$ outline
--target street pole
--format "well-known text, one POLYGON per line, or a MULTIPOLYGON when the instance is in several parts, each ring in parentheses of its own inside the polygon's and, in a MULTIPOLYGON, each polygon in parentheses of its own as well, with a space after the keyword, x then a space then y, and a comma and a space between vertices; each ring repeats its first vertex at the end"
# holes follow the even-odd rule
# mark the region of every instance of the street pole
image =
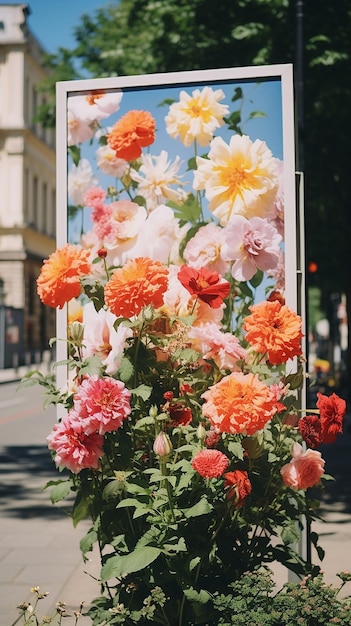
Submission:
POLYGON ((1 277, 0 280, 0 370, 4 369, 5 365, 5 307, 4 302, 5 300, 4 281, 1 277))

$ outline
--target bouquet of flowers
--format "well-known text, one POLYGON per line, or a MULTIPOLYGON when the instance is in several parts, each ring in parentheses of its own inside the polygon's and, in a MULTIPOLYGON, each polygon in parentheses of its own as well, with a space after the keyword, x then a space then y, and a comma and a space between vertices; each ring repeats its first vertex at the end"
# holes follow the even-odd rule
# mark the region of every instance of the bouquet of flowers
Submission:
MULTIPOLYGON (((69 178, 71 240, 45 260, 37 283, 41 302, 53 308, 67 307, 67 358, 59 364, 67 369, 67 387, 57 388, 54 375, 30 374, 28 382, 38 382, 47 388, 48 400, 62 406, 47 442, 61 476, 49 484, 54 503, 74 494, 72 514, 74 525, 88 516, 92 526, 80 543, 84 559, 97 543, 101 554, 101 592, 88 611, 94 625, 112 624, 217 625, 220 616, 213 595, 228 593, 229 586, 243 576, 277 560, 301 575, 314 570, 294 549, 302 518, 316 519, 318 502, 308 491, 328 478, 318 445, 333 441, 341 431, 346 405, 340 397, 319 395, 315 409, 302 413, 300 399, 304 378, 302 318, 284 302, 284 200, 282 190, 282 162, 274 156, 265 142, 243 134, 238 110, 231 114, 222 90, 206 86, 191 93, 182 90, 177 101, 168 102, 164 125, 167 136, 195 153, 187 161, 186 172, 192 183, 182 182, 180 156, 172 164, 165 149, 155 156, 150 151, 160 130, 149 110, 129 110, 106 129, 102 121, 120 111, 123 92, 92 93, 88 96, 71 96, 68 101, 68 146, 71 163, 69 178), (98 177, 84 155, 85 146, 95 150, 98 177), (199 145, 208 151, 198 157, 199 145), (220 133, 225 128, 229 142, 220 133)), ((237 91, 232 101, 240 101, 244 94, 237 91)))

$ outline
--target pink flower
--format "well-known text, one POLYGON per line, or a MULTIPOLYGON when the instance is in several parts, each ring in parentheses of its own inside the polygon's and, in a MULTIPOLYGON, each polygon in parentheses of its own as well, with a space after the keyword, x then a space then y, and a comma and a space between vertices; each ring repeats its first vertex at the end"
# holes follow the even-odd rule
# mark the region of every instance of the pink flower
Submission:
POLYGON ((85 192, 84 198, 84 202, 85 206, 87 206, 91 208, 98 209, 103 206, 105 198, 106 198, 106 194, 105 190, 100 187, 92 187, 85 192))
POLYGON ((195 349, 199 349, 202 353, 205 360, 213 360, 220 369, 225 369, 233 371, 238 368, 238 362, 246 358, 246 350, 240 344, 238 339, 230 333, 224 333, 216 323, 206 323, 190 329, 188 333, 189 340, 193 340, 195 349))
POLYGON ((95 432, 87 434, 82 423, 76 417, 73 410, 63 418, 61 422, 54 425, 51 433, 47 438, 48 445, 49 449, 55 451, 55 462, 57 467, 65 467, 74 473, 78 473, 85 468, 95 469, 99 467, 99 460, 103 455, 103 437, 99 434, 95 432))
POLYGON ((292 457, 291 461, 283 466, 280 471, 284 484, 293 489, 306 489, 312 487, 317 484, 324 473, 324 469, 325 461, 323 460, 319 451, 308 449, 304 452, 302 447, 299 443, 295 443, 292 448, 292 457))
POLYGON ((210 449, 202 449, 192 458, 192 466, 203 478, 213 478, 221 476, 225 471, 229 464, 229 459, 221 451, 210 449))
POLYGON ((224 240, 224 229, 211 222, 200 228, 192 239, 190 239, 185 248, 183 256, 188 265, 197 269, 204 267, 213 272, 217 272, 222 275, 226 274, 229 268, 229 262, 223 260, 221 256, 221 251, 224 240))
POLYGON ((130 403, 131 393, 122 382, 109 377, 99 378, 96 374, 84 380, 83 381, 74 397, 74 410, 87 434, 97 431, 102 435, 108 432, 114 431, 121 427, 123 421, 128 417, 131 412, 131 408, 130 403))
POLYGON ((239 281, 246 281, 251 279, 258 270, 268 271, 275 268, 278 264, 280 257, 280 250, 279 245, 282 240, 281 236, 276 229, 267 219, 259 217, 255 217, 247 219, 241 215, 234 215, 231 220, 224 229, 224 242, 222 246, 221 256, 224 261, 234 261, 232 269, 232 274, 235 279, 239 281))

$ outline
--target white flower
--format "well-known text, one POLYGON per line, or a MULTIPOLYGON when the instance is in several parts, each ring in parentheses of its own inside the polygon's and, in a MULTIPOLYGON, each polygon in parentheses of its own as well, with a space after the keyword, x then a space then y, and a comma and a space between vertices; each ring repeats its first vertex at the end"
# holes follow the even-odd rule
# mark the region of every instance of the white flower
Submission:
POLYGON ((168 153, 162 150, 159 156, 146 155, 142 155, 141 160, 141 168, 137 171, 132 168, 130 175, 133 180, 138 183, 138 194, 145 198, 147 209, 151 211, 164 202, 166 199, 171 200, 179 204, 185 201, 187 195, 181 188, 173 189, 169 185, 180 185, 179 177, 177 175, 181 162, 178 155, 172 165, 168 159, 168 153))
POLYGON ((211 142, 208 159, 197 157, 197 169, 194 173, 194 189, 199 190, 204 189, 206 197, 209 201, 209 209, 219 220, 222 225, 227 224, 233 215, 239 214, 249 218, 254 216, 267 217, 273 216, 274 212, 273 204, 278 188, 278 170, 277 161, 265 143, 258 139, 253 142, 248 136, 233 135, 228 145, 221 137, 217 137, 211 142))
POLYGON ((183 255, 189 266, 199 269, 204 266, 211 271, 216 271, 223 276, 229 270, 229 263, 222 258, 221 253, 221 248, 223 244, 224 229, 211 222, 206 225, 200 227, 196 234, 189 241, 186 246, 183 255))
POLYGON ((72 204, 76 206, 84 206, 84 197, 86 192, 91 188, 97 185, 98 181, 94 176, 90 163, 87 159, 82 158, 77 166, 73 164, 68 175, 68 193, 72 204))
POLYGON ((92 138, 94 133, 93 129, 90 127, 89 123, 85 121, 80 118, 72 111, 68 108, 67 117, 67 145, 70 146, 79 144, 83 142, 92 138))
POLYGON ((179 247, 180 243, 184 237, 185 231, 179 227, 179 221, 175 217, 171 208, 165 205, 161 205, 154 210, 148 217, 138 238, 136 245, 133 250, 133 256, 145 256, 164 263, 175 262, 179 262, 179 247))
POLYGON ((109 311, 101 309, 97 312, 92 302, 88 302, 84 307, 83 318, 84 331, 83 346, 83 354, 85 358, 94 355, 100 356, 102 362, 106 367, 106 373, 111 376, 116 373, 120 365, 127 343, 127 339, 132 336, 132 330, 121 323, 118 326, 116 331, 114 327, 117 317, 109 311))
POLYGON ((123 95, 122 92, 99 92, 95 91, 85 95, 76 95, 68 97, 68 109, 74 113, 76 117, 88 123, 96 122, 109 116, 119 109, 121 101, 123 95))
POLYGON ((228 114, 229 110, 228 106, 218 103, 226 96, 221 88, 214 91, 211 87, 206 86, 201 91, 197 89, 193 91, 191 97, 186 91, 180 91, 180 101, 170 105, 169 112, 165 119, 166 129, 169 135, 174 138, 179 137, 181 142, 188 148, 195 139, 200 146, 207 146, 213 137, 215 130, 223 125, 223 117, 228 114))
POLYGON ((111 175, 117 178, 121 178, 127 171, 129 166, 128 162, 123 159, 118 158, 115 151, 111 149, 109 145, 103 145, 98 148, 96 152, 97 161, 97 165, 99 169, 107 175, 111 175))

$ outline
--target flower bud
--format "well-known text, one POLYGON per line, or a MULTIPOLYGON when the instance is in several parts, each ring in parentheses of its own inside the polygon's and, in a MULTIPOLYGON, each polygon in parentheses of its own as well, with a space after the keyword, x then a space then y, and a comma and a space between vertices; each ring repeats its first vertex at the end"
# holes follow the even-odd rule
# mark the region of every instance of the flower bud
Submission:
POLYGON ((76 321, 68 325, 68 335, 70 340, 79 346, 82 342, 84 333, 84 325, 79 322, 76 321))
POLYGON ((153 446, 154 451, 158 456, 163 457, 168 456, 172 451, 173 447, 170 439, 168 435, 162 431, 156 436, 153 446))

